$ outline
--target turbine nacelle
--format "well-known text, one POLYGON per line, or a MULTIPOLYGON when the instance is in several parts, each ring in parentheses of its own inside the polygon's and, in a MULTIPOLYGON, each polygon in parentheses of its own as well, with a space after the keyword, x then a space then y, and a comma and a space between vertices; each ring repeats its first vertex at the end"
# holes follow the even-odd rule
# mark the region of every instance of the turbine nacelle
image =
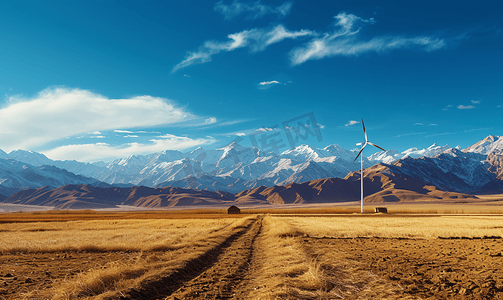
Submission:
POLYGON ((368 141, 366 130, 364 125, 363 118, 362 120, 362 124, 365 138, 365 142, 361 143, 357 143, 356 145, 362 145, 361 149, 356 157, 353 162, 354 163, 361 154, 364 148, 369 144, 377 148, 378 148, 383 151, 387 151, 386 150, 368 141))

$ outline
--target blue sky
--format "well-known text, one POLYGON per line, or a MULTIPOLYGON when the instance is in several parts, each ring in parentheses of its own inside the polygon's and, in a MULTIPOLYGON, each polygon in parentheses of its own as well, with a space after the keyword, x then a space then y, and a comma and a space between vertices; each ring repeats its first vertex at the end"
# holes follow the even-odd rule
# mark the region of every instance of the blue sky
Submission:
POLYGON ((303 143, 319 148, 336 143, 349 150, 363 139, 361 117, 365 122, 370 141, 384 148, 402 151, 411 147, 425 148, 433 144, 467 147, 489 135, 503 135, 503 3, 497 1, 285 1, 4 1, 0 7, 0 148, 7 152, 17 149, 39 151, 54 159, 74 159, 82 161, 109 160, 131 154, 144 154, 170 149, 188 151, 200 146, 213 150, 234 141, 246 146, 256 145, 267 151, 282 151, 303 143))

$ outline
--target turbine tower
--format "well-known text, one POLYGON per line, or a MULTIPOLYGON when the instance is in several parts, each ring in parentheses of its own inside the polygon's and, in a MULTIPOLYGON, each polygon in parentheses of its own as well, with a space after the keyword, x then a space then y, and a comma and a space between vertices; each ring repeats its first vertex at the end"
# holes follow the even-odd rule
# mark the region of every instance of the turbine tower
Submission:
POLYGON ((368 140, 364 124, 363 119, 362 120, 363 129, 365 137, 365 142, 363 143, 358 143, 355 145, 362 145, 361 149, 356 157, 353 162, 353 164, 360 155, 361 155, 361 200, 361 212, 363 215, 363 200, 364 196, 363 187, 363 157, 362 153, 365 147, 369 144, 382 150, 385 151, 384 149, 368 141, 368 140))

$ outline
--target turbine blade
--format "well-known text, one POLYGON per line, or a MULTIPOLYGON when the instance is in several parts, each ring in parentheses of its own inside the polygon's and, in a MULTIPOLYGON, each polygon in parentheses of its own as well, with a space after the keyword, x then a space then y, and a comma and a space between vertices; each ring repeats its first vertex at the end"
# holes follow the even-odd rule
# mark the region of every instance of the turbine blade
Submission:
POLYGON ((367 142, 367 136, 364 124, 363 119, 361 119, 362 121, 363 129, 365 137, 365 141, 367 142))
POLYGON ((380 149, 384 151, 386 151, 386 150, 370 142, 367 143, 369 144, 380 149))
POLYGON ((365 142, 364 146, 363 146, 354 160, 353 163, 355 162, 362 152, 366 145, 366 144, 365 142))

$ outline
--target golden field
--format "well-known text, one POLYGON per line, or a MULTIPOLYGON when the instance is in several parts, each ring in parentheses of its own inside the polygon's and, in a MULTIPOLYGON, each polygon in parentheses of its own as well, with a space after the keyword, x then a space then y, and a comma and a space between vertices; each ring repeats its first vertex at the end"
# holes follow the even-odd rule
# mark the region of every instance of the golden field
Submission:
MULTIPOLYGON (((68 212, 20 213, 0 215, 0 299, 276 299, 359 299, 494 298, 503 297, 503 272, 499 267, 503 262, 503 215, 413 214, 366 214, 342 213, 346 208, 305 208, 301 210, 251 211, 258 214, 228 215, 221 211, 136 212, 122 213, 82 211, 68 212)), ((441 209, 456 211, 459 207, 448 206, 441 209)), ((471 206, 480 213, 486 208, 471 206)))

